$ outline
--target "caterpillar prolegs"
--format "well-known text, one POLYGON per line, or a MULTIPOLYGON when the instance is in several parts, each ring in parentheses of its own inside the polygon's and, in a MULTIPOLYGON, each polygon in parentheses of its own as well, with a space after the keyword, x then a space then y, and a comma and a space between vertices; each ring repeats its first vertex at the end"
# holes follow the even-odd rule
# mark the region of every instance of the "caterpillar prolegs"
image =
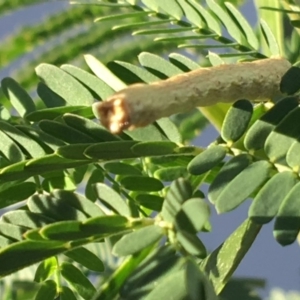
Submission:
POLYGON ((246 62, 234 64, 226 64, 207 68, 203 68, 169 78, 169 79, 149 84, 134 84, 116 93, 105 101, 93 104, 93 109, 94 113, 101 121, 104 126, 114 133, 120 133, 122 130, 145 126, 160 118, 169 116, 176 113, 185 112, 195 107, 208 106, 213 105, 219 102, 225 102, 230 103, 242 98, 254 101, 259 100, 263 101, 282 95, 279 88, 282 77, 292 65, 288 61, 282 58, 270 58, 251 62, 246 62))

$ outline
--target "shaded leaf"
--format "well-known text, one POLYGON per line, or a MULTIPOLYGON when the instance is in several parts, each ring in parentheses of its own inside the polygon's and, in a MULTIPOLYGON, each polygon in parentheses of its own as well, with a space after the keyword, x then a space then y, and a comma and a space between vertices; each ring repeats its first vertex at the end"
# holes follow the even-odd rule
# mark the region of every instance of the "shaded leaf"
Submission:
POLYGON ((300 229, 300 199, 299 197, 300 185, 299 181, 289 192, 285 197, 280 207, 275 220, 274 229, 273 233, 275 238, 280 244, 284 246, 293 243, 296 239, 300 229))
POLYGON ((240 173, 250 164, 252 160, 251 156, 250 156, 246 154, 241 154, 229 160, 222 168, 214 179, 212 183, 209 188, 208 194, 208 198, 210 202, 215 203, 226 186, 240 173))
POLYGON ((95 101, 92 95, 86 88, 70 75, 65 72, 57 67, 53 65, 42 63, 35 69, 37 74, 42 81, 52 90, 64 99, 68 104, 73 105, 90 105, 95 101))
POLYGON ((263 148, 266 140, 268 136, 279 122, 291 111, 298 106, 298 99, 295 97, 287 97, 278 102, 252 125, 247 132, 244 139, 244 144, 247 150, 258 150, 263 148))
POLYGON ((83 247, 81 247, 65 252, 64 255, 65 255, 73 260, 78 263, 82 265, 88 269, 97 272, 103 272, 104 270, 104 265, 103 263, 94 253, 83 247))
POLYGON ((168 141, 158 141, 156 142, 141 142, 137 144, 133 145, 132 149, 131 147, 133 153, 138 155, 141 156, 150 156, 159 155, 157 156, 163 155, 172 154, 177 146, 175 143, 168 141))
POLYGON ((201 262, 201 268, 205 271, 214 287, 216 294, 219 294, 227 283, 245 255, 259 232, 261 226, 257 225, 253 223, 247 219, 227 238, 223 244, 222 244, 215 250, 206 258, 201 262))
POLYGON ((45 242, 39 241, 21 241, 23 242, 18 242, 0 250, 0 261, 1 267, 0 272, 0 276, 4 276, 12 273, 23 268, 31 265, 40 261, 58 254, 66 250, 66 248, 62 242, 54 241, 49 241, 45 242))
POLYGON ((160 180, 154 178, 142 176, 126 176, 120 180, 121 185, 125 188, 132 191, 150 191, 148 192, 155 191, 160 191, 164 186, 160 180))
POLYGON ((42 282, 51 277, 53 273, 57 270, 58 266, 57 261, 55 257, 51 257, 47 259, 46 259, 40 263, 35 273, 34 281, 38 282, 42 282))
POLYGON ((46 280, 48 281, 43 282, 40 287, 34 299, 37 300, 51 300, 55 299, 57 287, 56 286, 56 282, 52 280, 46 280))
POLYGON ((200 175, 210 170, 220 163, 224 158, 226 156, 227 150, 224 146, 218 145, 212 145, 201 153, 191 160, 187 167, 189 172, 193 175, 200 175))
POLYGON ((26 117, 27 120, 33 122, 37 122, 43 120, 53 120, 61 116, 66 113, 72 113, 81 115, 89 117, 90 116, 92 117, 93 115, 91 107, 81 106, 83 105, 79 105, 75 106, 67 106, 53 107, 44 109, 40 109, 36 111, 29 113, 26 117))
POLYGON ((280 206, 286 196, 296 183, 297 181, 295 174, 289 171, 278 173, 271 178, 260 190, 257 194, 252 203, 250 207, 248 212, 248 216, 255 222, 259 224, 264 224, 270 222, 277 213, 280 206))
POLYGON ((208 205, 200 198, 191 198, 183 203, 180 210, 176 215, 175 219, 176 225, 180 230, 186 231, 190 233, 196 233, 200 231, 204 226, 209 219, 210 211, 208 205))
POLYGON ((60 267, 61 267, 61 274, 78 293, 81 297, 87 300, 90 300, 96 292, 95 288, 85 275, 77 268, 73 265, 65 262, 63 262, 60 267))
POLYGON ((14 107, 21 117, 23 117, 29 113, 35 110, 35 105, 32 99, 29 95, 14 79, 8 77, 1 80, 1 87, 3 92, 12 105, 14 107))
POLYGON ((68 73, 91 90, 97 94, 100 99, 105 99, 112 95, 114 92, 114 90, 104 82, 98 78, 84 70, 75 66, 65 64, 61 66, 61 69, 68 73))
POLYGON ((117 192, 107 185, 103 183, 95 183, 94 187, 96 194, 102 203, 107 207, 117 213, 121 215, 128 216, 130 216, 130 212, 128 206, 123 198, 117 192))
POLYGON ((219 196, 216 201, 216 208, 219 213, 227 212, 234 209, 239 205, 259 187, 268 180, 271 175, 272 165, 267 161, 259 161, 253 163, 247 167, 230 182, 223 190, 219 196))
POLYGON ((280 89, 281 93, 285 94, 290 95, 294 94, 299 91, 300 87, 300 68, 298 67, 291 67, 283 76, 280 83, 280 89))
POLYGON ((134 141, 119 141, 117 142, 107 142, 91 146, 83 153, 87 156, 92 158, 103 159, 118 159, 133 158, 138 156, 132 152, 131 148, 138 142, 134 141))
POLYGON ((43 131, 65 142, 73 144, 74 143, 92 143, 96 142, 96 140, 89 136, 71 127, 56 121, 46 120, 44 120, 39 122, 39 128, 43 131))
POLYGON ((230 108, 227 113, 223 122, 221 133, 222 138, 229 143, 237 142, 235 141, 239 140, 246 131, 251 119, 253 111, 253 107, 250 101, 246 100, 237 100, 230 108))
POLYGON ((156 242, 163 237, 163 229, 156 225, 150 225, 127 234, 122 237, 114 246, 112 251, 114 255, 121 256, 125 256, 133 254, 140 251, 145 248, 156 242))
POLYGON ((179 178, 171 184, 164 201, 161 213, 162 218, 166 221, 169 222, 173 223, 174 219, 176 215, 180 210, 183 203, 187 200, 192 197, 193 190, 189 182, 183 178, 179 178))

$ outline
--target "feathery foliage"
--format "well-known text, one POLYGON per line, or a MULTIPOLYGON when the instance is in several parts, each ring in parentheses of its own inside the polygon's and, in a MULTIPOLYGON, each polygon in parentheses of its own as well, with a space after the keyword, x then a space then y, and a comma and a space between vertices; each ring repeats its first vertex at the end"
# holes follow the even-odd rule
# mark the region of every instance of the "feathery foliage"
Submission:
MULTIPOLYGON (((231 105, 220 103, 161 119, 146 127, 114 135, 96 121, 91 107, 95 100, 102 101, 128 85, 136 83, 151 83, 204 67, 266 58, 272 56, 283 56, 294 65, 299 59, 299 25, 300 7, 291 0, 271 7, 267 0, 256 1, 258 24, 254 29, 237 9, 246 1, 146 0, 102 0, 98 1, 75 1, 71 7, 51 16, 41 24, 32 25, 7 38, 6 47, 0 48, 0 63, 3 68, 46 41, 49 48, 15 71, 14 79, 8 77, 1 80, 0 149, 0 208, 4 210, 0 222, 0 293, 7 299, 100 299, 167 299, 170 295, 177 299, 261 299, 251 290, 264 285, 263 281, 230 279, 263 226, 275 218, 273 233, 277 242, 284 246, 296 241, 300 228, 299 178, 300 162, 299 155, 300 117, 298 92, 300 88, 299 69, 296 64, 282 77, 280 87, 284 97, 254 104, 244 98, 231 105), (202 233, 210 231, 210 209, 206 196, 220 214, 232 211, 247 199, 252 199, 247 218, 219 247, 208 253, 201 239, 202 233), (206 148, 191 146, 191 142, 209 122, 220 131, 220 136, 206 148), (19 270, 26 268, 34 276, 15 292, 19 270), (62 43, 57 42, 57 36, 66 36, 67 40, 62 43), (238 285, 240 294, 231 293, 238 285), (209 183, 208 193, 202 188, 209 183), (95 283, 92 278, 101 279, 95 283)), ((22 7, 24 1, 1 1, 0 14, 22 7)), ((38 1, 27 1, 26 5, 34 4, 38 1)))

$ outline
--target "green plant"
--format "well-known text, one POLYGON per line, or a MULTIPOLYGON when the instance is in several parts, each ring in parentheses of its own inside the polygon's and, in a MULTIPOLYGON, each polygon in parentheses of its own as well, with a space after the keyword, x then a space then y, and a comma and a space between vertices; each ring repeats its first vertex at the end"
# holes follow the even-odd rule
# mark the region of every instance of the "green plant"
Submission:
MULTIPOLYGON (((76 38, 70 47, 62 47, 41 58, 45 62, 34 68, 38 77, 37 92, 39 99, 34 100, 23 87, 30 89, 36 81, 28 71, 18 75, 21 85, 11 78, 2 79, 0 134, 1 155, 0 166, 0 208, 19 205, 2 215, 0 223, 0 276, 6 276, 38 262, 33 283, 21 281, 39 299, 115 299, 167 299, 172 295, 173 299, 234 299, 229 287, 238 285, 242 289, 238 299, 260 299, 250 291, 252 287, 263 286, 263 281, 230 281, 233 273, 253 243, 262 225, 275 218, 274 235, 279 244, 286 245, 295 242, 299 231, 299 141, 300 131, 298 97, 294 95, 299 89, 299 68, 291 67, 278 81, 282 98, 254 104, 243 98, 232 105, 220 103, 161 119, 143 128, 114 135, 96 122, 91 108, 95 98, 101 102, 129 84, 154 82, 196 69, 203 65, 221 65, 226 59, 252 60, 282 55, 292 64, 298 60, 299 35, 298 31, 300 8, 289 0, 270 8, 268 1, 258 1, 260 6, 269 6, 258 11, 264 19, 254 31, 231 2, 182 0, 96 1, 97 7, 90 10, 85 6, 75 7, 68 18, 64 15, 52 18, 50 29, 46 26, 30 31, 28 41, 34 45, 41 33, 50 35, 64 26, 77 22, 78 16, 90 18, 100 13, 97 24, 82 39, 76 38), (208 198, 222 214, 234 209, 249 197, 253 198, 248 217, 215 251, 207 253, 198 233, 210 230, 210 211, 201 188, 204 183, 210 184, 208 198), (220 137, 205 149, 189 145, 191 141, 209 121, 220 131, 220 137), (85 55, 85 62, 92 72, 70 64, 57 65, 77 56, 103 41, 103 49, 94 55, 85 55), (189 53, 191 57, 178 53, 169 54, 169 60, 161 58, 162 50, 175 47, 198 49, 189 53), (283 30, 287 17, 291 17, 290 33, 286 38, 283 30), (137 40, 130 40, 128 34, 132 29, 135 35, 147 36, 137 40), (206 56, 207 49, 222 49, 218 54, 211 52, 206 56), (101 54, 111 49, 111 53, 102 58, 101 54), (84 195, 78 193, 79 186, 84 190, 84 195), (18 114, 9 113, 13 107, 18 114), (94 285, 90 282, 94 278, 98 279, 94 285)), ((6 299, 25 299, 26 295, 19 294, 10 289, 15 283, 4 278, 1 286, 6 299)), ((21 53, 2 49, 0 53, 1 62, 15 57, 21 53)), ((24 43, 21 47, 14 38, 10 49, 24 51, 24 43)), ((238 5, 244 1, 231 1, 238 5)), ((6 9, 5 2, 0 9, 6 9)))

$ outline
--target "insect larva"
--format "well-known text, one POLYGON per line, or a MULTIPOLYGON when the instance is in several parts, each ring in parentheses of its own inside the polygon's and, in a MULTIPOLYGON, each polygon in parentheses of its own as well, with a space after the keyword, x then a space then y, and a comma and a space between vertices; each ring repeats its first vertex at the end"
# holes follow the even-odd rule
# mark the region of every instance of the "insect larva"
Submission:
POLYGON ((98 102, 93 105, 93 110, 95 115, 100 118, 102 124, 114 133, 120 133, 122 130, 145 126, 160 118, 169 116, 176 113, 185 112, 197 106, 208 106, 213 105, 219 102, 228 102, 230 103, 242 98, 250 100, 259 100, 263 101, 281 95, 279 88, 281 78, 291 65, 288 61, 282 58, 271 58, 251 62, 247 62, 235 64, 228 64, 207 68, 203 68, 175 76, 163 81, 156 82, 149 84, 135 84, 118 92, 103 102, 98 102))

